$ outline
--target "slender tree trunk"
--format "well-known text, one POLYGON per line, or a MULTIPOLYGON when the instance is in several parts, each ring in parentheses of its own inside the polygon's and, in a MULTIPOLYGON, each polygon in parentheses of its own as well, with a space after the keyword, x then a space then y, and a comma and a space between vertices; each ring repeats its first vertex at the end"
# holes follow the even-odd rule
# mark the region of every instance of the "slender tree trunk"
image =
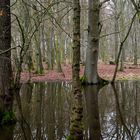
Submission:
MULTIPOLYGON (((56 67, 57 72, 62 72, 61 64, 61 60, 62 54, 61 50, 63 46, 61 43, 62 41, 62 37, 61 39, 62 34, 62 30, 58 28, 58 29, 55 34, 55 42, 54 40, 55 44, 56 56, 56 63, 57 69, 56 67)), ((56 16, 57 22, 60 26, 62 26, 62 21, 60 17, 61 17, 60 13, 57 13, 57 18, 56 16)), ((56 10, 59 11, 59 7, 60 8, 58 0, 56 0, 57 4, 56 6, 56 10)))
POLYGON ((83 112, 82 103, 82 96, 80 86, 79 72, 80 70, 80 7, 79 0, 73 0, 74 15, 73 20, 74 23, 73 28, 73 55, 72 72, 72 78, 73 86, 74 104, 72 110, 72 115, 71 119, 70 132, 69 139, 74 140, 81 140, 83 139, 82 122, 82 110, 83 112))
POLYGON ((45 29, 44 24, 43 22, 40 28, 41 28, 41 40, 42 54, 43 55, 42 58, 43 56, 42 61, 45 62, 46 60, 46 52, 45 39, 45 35, 44 37, 45 31, 44 32, 45 29))
POLYGON ((88 2, 84 0, 81 0, 81 17, 82 15, 81 22, 81 62, 84 66, 85 64, 86 57, 86 53, 87 39, 87 30, 84 29, 87 28, 87 8, 88 2))
MULTIPOLYGON (((54 46, 54 41, 53 43, 54 39, 54 27, 52 23, 52 26, 50 30, 50 43, 48 47, 48 70, 53 70, 53 64, 54 66, 53 60, 54 46)), ((52 21, 53 23, 53 18, 52 21)))
MULTIPOLYGON (((36 70, 35 68, 36 73, 41 74, 43 73, 43 68, 42 59, 41 44, 41 27, 40 26, 38 27, 38 22, 41 22, 42 24, 42 18, 36 18, 35 19, 35 28, 37 29, 38 28, 38 32, 36 32, 35 37, 35 42, 36 52, 35 50, 36 54, 35 52, 36 58, 36 70)), ((37 3, 35 3, 36 8, 37 7, 37 3)), ((41 15, 39 16, 41 17, 41 15)), ((38 9, 39 11, 39 8, 38 9)), ((36 15, 36 12, 35 13, 36 15)))
POLYGON ((138 46, 137 41, 138 43, 137 38, 137 26, 136 26, 138 21, 136 20, 135 19, 134 26, 134 47, 133 45, 134 49, 134 65, 137 65, 137 56, 138 46))
MULTIPOLYGON (((119 46, 118 39, 118 34, 116 33, 115 36, 115 62, 116 64, 118 53, 118 44, 119 46)), ((115 33, 116 31, 117 33, 119 29, 117 28, 119 28, 118 25, 118 17, 115 16, 115 33)))
POLYGON ((59 41, 61 41, 61 37, 60 36, 62 35, 58 35, 56 32, 55 39, 55 43, 56 57, 56 61, 57 65, 56 63, 57 67, 57 70, 56 68, 57 72, 62 72, 61 63, 61 52, 60 47, 61 45, 59 41))
POLYGON ((36 51, 35 56, 36 54, 36 70, 35 68, 36 72, 36 73, 41 74, 43 73, 43 69, 42 56, 41 48, 39 47, 41 47, 41 43, 40 32, 40 27, 39 30, 37 34, 35 36, 35 43, 36 51))
POLYGON ((114 7, 114 31, 116 32, 114 36, 115 46, 115 54, 114 52, 115 56, 115 64, 117 61, 118 52, 118 48, 119 42, 118 43, 119 39, 118 37, 119 37, 117 32, 119 31, 119 16, 120 18, 118 11, 118 6, 119 8, 118 3, 120 1, 115 0, 113 1, 114 7))
MULTIPOLYGON (((120 7, 122 11, 122 13, 120 19, 120 30, 123 30, 125 26, 124 27, 125 23, 125 18, 124 11, 125 13, 124 8, 125 4, 124 1, 120 1, 120 7)), ((123 46, 122 49, 120 60, 120 66, 119 70, 122 71, 124 70, 124 64, 125 54, 125 50, 123 46)), ((121 32, 120 37, 121 43, 125 35, 125 31, 124 31, 122 32, 121 32)), ((125 41, 124 46, 126 42, 127 41, 125 41)))

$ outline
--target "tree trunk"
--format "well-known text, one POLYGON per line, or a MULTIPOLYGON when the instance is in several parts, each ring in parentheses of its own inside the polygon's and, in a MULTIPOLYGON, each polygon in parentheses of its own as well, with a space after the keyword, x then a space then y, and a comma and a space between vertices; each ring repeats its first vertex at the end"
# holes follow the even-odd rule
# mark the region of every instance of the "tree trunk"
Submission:
MULTIPOLYGON (((118 53, 118 44, 119 46, 118 39, 118 35, 119 34, 115 33, 115 62, 116 64, 118 53)), ((118 22, 118 17, 115 16, 115 32, 118 32, 119 31, 118 22)), ((116 11, 116 10, 115 9, 115 11, 116 11)))
POLYGON ((85 77, 87 81, 87 83, 91 84, 95 84, 99 83, 99 78, 97 70, 98 57, 99 45, 99 22, 100 24, 99 19, 99 12, 100 10, 99 3, 100 5, 99 0, 89 0, 88 5, 89 3, 88 23, 89 21, 88 30, 88 45, 86 55, 86 60, 85 73, 85 77))
MULTIPOLYGON (((47 55, 48 61, 48 70, 53 70, 54 60, 53 61, 54 57, 53 54, 54 56, 54 41, 53 43, 54 39, 54 27, 52 23, 52 26, 50 30, 50 35, 49 42, 50 42, 48 46, 48 51, 47 49, 48 53, 48 57, 47 55)), ((52 21, 53 23, 53 18, 52 21)))
MULTIPOLYGON (((124 12, 125 1, 120 1, 120 8, 122 11, 120 19, 120 30, 122 30, 126 27, 124 26, 125 24, 125 14, 124 16, 125 10, 124 12)), ((124 66, 125 54, 125 50, 123 46, 122 49, 120 60, 120 66, 119 70, 122 71, 124 71, 124 66)), ((121 31, 120 37, 121 43, 125 35, 125 29, 122 33, 121 31)), ((127 39, 125 42, 126 44, 127 39)))
POLYGON ((57 69, 56 67, 57 72, 62 72, 61 63, 61 52, 60 48, 61 44, 60 45, 61 37, 60 36, 62 35, 58 35, 56 32, 55 39, 55 43, 56 57, 56 61, 57 65, 56 63, 57 67, 57 69), (58 40, 58 38, 59 38, 59 39, 58 40))
POLYGON ((82 120, 82 114, 83 110, 82 105, 82 96, 80 86, 80 80, 79 76, 80 66, 80 7, 79 0, 73 0, 74 15, 73 20, 74 23, 73 28, 73 57, 72 70, 72 74, 73 90, 74 102, 72 110, 72 114, 70 128, 70 134, 68 139, 75 140, 82 140, 83 138, 82 120))
POLYGON ((137 26, 138 28, 137 23, 139 21, 135 20, 134 25, 134 43, 135 41, 133 48, 134 46, 134 65, 137 65, 138 64, 137 60, 137 56, 138 46, 137 41, 138 43, 137 38, 137 26))
MULTIPOLYGON (((11 59, 11 52, 9 51, 6 53, 4 53, 0 55, 0 115, 4 112, 11 111, 12 107, 12 99, 11 86, 12 76, 11 59)), ((0 0, 0 34, 0 51, 4 51, 10 49, 11 45, 11 24, 10 7, 10 0, 0 0)))

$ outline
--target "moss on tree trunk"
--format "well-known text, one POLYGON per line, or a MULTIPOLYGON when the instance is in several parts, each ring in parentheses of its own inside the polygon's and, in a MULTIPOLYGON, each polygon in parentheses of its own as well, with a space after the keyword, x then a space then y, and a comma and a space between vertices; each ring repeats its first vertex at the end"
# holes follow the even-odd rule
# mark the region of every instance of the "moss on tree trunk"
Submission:
POLYGON ((70 134, 68 138, 66 139, 71 140, 82 140, 83 138, 83 133, 82 122, 83 114, 82 116, 83 111, 82 102, 82 98, 80 82, 79 74, 80 70, 80 7, 79 0, 73 0, 74 15, 73 20, 74 23, 73 28, 73 56, 72 69, 72 73, 73 91, 74 101, 72 109, 71 121, 70 128, 70 134))

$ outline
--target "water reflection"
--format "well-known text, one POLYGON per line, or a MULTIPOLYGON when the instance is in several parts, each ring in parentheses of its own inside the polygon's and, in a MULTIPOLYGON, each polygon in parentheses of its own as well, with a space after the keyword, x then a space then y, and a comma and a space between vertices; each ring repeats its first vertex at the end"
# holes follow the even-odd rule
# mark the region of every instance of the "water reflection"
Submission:
MULTIPOLYGON (((71 112, 71 108, 73 101, 71 91, 71 84, 65 83, 44 83, 24 84, 21 89, 20 95, 15 98, 14 105, 14 110, 16 114, 18 121, 15 127, 5 128, 0 128, 0 140, 66 140, 66 136, 69 134, 70 116, 71 112)), ((84 124, 84 140, 101 140, 99 139, 108 140, 140 140, 140 81, 123 81, 121 82, 117 82, 114 86, 110 85, 105 86, 101 89, 96 86, 87 86, 83 91, 83 101, 84 115, 83 120, 84 124)))
POLYGON ((5 127, 0 129, 0 140, 13 140, 14 138, 13 139, 14 135, 13 133, 14 127, 15 126, 8 126, 10 127, 5 127))
POLYGON ((140 100, 140 96, 139 91, 140 91, 139 86, 140 88, 140 82, 136 81, 127 81, 125 82, 119 82, 112 86, 111 85, 107 86, 103 89, 102 90, 99 95, 100 95, 99 99, 100 107, 99 105, 100 111, 100 115, 101 125, 102 135, 104 140, 133 140, 139 140, 140 138, 140 131, 139 127, 140 123, 139 121, 140 117, 140 105, 138 101, 140 100))
MULTIPOLYGON (((19 123, 19 125, 16 130, 19 136, 17 139, 25 139, 29 140, 33 139, 38 140, 55 140, 64 139, 68 132, 69 126, 70 102, 70 98, 69 87, 71 90, 71 86, 66 83, 35 83, 31 86, 30 84, 23 85, 20 96, 21 96, 21 101, 23 116, 22 120, 24 120, 24 125, 23 123, 19 123)), ((21 111, 20 110, 18 113, 17 111, 17 116, 21 116, 21 111)), ((18 107, 17 104, 15 110, 19 108, 18 107)))
POLYGON ((83 139, 88 140, 100 140, 101 138, 101 133, 100 124, 99 113, 98 96, 98 95, 100 88, 98 85, 95 85, 91 86, 86 86, 84 90, 85 98, 85 127, 86 125, 85 138, 83 139))

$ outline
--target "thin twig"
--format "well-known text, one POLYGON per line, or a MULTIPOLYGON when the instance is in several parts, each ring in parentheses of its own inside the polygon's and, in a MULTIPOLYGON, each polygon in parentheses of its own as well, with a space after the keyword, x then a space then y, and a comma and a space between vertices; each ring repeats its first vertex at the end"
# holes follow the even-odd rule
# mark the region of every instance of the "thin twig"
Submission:
POLYGON ((0 50, 0 55, 4 54, 12 50, 17 48, 17 47, 21 47, 20 46, 16 46, 16 47, 12 47, 8 49, 3 51, 4 50, 0 50))

